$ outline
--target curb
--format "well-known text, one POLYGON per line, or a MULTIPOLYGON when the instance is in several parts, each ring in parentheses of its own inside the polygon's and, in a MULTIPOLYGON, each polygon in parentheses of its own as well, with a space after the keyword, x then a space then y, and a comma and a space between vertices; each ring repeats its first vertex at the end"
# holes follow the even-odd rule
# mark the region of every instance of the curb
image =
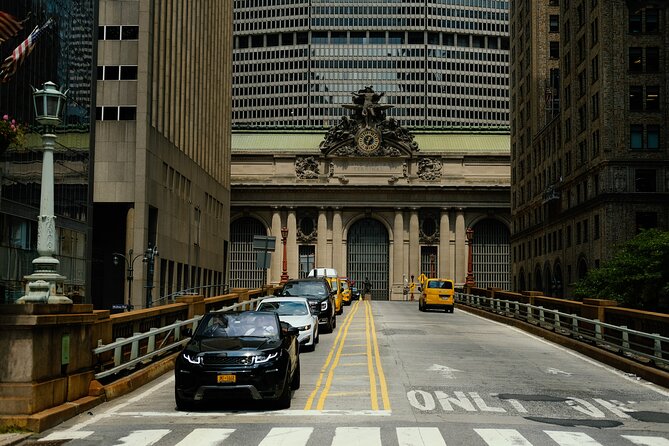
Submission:
POLYGON ((507 317, 486 311, 459 304, 455 308, 498 322, 515 327, 559 345, 563 346, 583 354, 588 357, 613 367, 626 373, 633 374, 641 378, 665 388, 669 388, 669 372, 649 366, 643 364, 620 355, 603 349, 548 330, 520 320, 507 317))
MULTIPOLYGON (((169 371, 173 369, 176 358, 179 353, 175 353, 147 366, 128 376, 106 385, 102 385, 96 381, 92 381, 89 390, 89 396, 70 402, 30 415, 0 416, 0 426, 17 428, 35 433, 40 433, 82 413, 86 412, 104 402, 109 401, 129 393, 169 371)), ((0 446, 7 446, 16 445, 32 434, 0 434, 0 446), (15 440, 14 436, 22 436, 15 440)))

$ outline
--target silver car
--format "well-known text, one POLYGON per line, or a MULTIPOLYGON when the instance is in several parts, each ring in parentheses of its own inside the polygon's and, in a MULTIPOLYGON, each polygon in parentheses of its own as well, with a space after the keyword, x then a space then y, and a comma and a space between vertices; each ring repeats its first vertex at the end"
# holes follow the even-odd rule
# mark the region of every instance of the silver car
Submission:
POLYGON ((299 330, 298 343, 310 350, 314 350, 316 345, 319 341, 318 317, 312 313, 311 308, 307 299, 302 297, 273 297, 262 300, 258 305, 257 310, 275 312, 279 317, 280 321, 288 323, 299 330))

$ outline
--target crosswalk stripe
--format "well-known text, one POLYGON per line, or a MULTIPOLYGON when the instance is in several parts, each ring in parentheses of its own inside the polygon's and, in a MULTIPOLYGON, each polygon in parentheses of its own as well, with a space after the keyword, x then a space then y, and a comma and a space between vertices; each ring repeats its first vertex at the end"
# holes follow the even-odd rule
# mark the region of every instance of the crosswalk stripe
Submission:
POLYGON ((645 446, 669 446, 669 439, 661 437, 634 436, 622 435, 622 437, 630 441, 636 445, 645 446))
POLYGON ((490 446, 532 446, 530 442, 521 435, 518 431, 511 429, 474 429, 477 434, 490 446))
POLYGON ((157 429, 155 430, 146 430, 134 431, 130 434, 119 439, 120 443, 117 443, 113 446, 121 446, 125 445, 132 446, 149 446, 158 442, 161 438, 171 432, 167 429, 157 429))
POLYGON ((196 428, 177 444, 176 446, 190 446, 194 445, 201 446, 212 446, 217 445, 229 437, 236 429, 225 429, 203 428, 196 428))
POLYGON ((54 432, 43 438, 38 440, 38 442, 46 441, 63 440, 82 439, 92 435, 95 431, 79 431, 65 430, 63 431, 54 432))
POLYGON ((438 428, 434 427, 398 427, 396 429, 399 446, 447 446, 438 428))
POLYGON ((333 440, 331 446, 382 446, 380 434, 380 428, 376 427, 338 427, 335 431, 335 435, 333 440))
POLYGON ((313 431, 313 428, 307 427, 296 428, 292 427, 293 428, 272 428, 268 434, 258 446, 304 446, 308 441, 313 431))
POLYGON ((557 443, 561 446, 601 446, 601 444, 586 434, 578 432, 556 431, 543 431, 548 435, 557 443))

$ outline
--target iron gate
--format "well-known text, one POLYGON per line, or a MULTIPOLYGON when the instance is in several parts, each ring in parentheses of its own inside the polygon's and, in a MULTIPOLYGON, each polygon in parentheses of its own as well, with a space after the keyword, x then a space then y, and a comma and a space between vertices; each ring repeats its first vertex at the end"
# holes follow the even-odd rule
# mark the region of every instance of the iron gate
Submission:
POLYGON ((379 222, 373 219, 367 218, 358 221, 352 225, 348 233, 347 244, 347 270, 349 279, 354 280, 358 289, 362 290, 366 278, 371 282, 372 290, 372 300, 389 300, 389 240, 386 228, 379 222))
POLYGON ((231 288, 259 288, 267 282, 265 276, 266 270, 257 268, 256 261, 258 251, 253 251, 253 239, 254 235, 259 235, 266 236, 267 232, 263 224, 255 218, 247 217, 243 217, 232 222, 230 235, 231 241, 230 264, 230 281, 231 288))
POLYGON ((498 221, 491 219, 486 219, 474 225, 473 254, 473 271, 475 282, 478 287, 495 287, 503 289, 510 289, 510 233, 507 227, 498 221))

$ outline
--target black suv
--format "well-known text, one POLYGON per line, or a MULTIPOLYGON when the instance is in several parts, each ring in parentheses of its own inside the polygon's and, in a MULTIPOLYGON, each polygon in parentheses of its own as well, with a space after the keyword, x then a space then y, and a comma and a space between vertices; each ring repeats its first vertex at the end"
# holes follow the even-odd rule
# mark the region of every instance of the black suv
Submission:
POLYGON ((336 319, 334 297, 336 294, 336 290, 332 290, 327 280, 322 278, 309 278, 289 280, 283 287, 274 294, 280 296, 304 297, 308 300, 313 313, 318 316, 319 324, 324 326, 325 332, 331 332, 336 326, 336 319))
POLYGON ((196 404, 204 400, 219 400, 243 398, 273 401, 280 408, 290 407, 291 391, 300 388, 299 348, 297 340, 298 330, 287 323, 280 321, 275 312, 248 311, 244 312, 213 312, 204 315, 191 339, 176 359, 175 370, 175 397, 178 410, 192 410, 196 404))

